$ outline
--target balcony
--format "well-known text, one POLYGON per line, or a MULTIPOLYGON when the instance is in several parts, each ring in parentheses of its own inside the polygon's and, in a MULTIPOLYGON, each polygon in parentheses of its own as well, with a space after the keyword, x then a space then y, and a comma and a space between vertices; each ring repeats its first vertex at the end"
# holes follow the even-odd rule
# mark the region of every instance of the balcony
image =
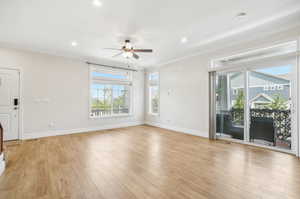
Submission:
MULTIPOLYGON (((265 145, 274 146, 278 148, 286 149, 291 150, 291 110, 265 109, 250 109, 250 113, 249 137, 249 141, 255 143, 262 143, 265 145)), ((244 138, 244 109, 232 109, 229 111, 218 111, 217 116, 217 133, 227 137, 243 140, 244 138)))

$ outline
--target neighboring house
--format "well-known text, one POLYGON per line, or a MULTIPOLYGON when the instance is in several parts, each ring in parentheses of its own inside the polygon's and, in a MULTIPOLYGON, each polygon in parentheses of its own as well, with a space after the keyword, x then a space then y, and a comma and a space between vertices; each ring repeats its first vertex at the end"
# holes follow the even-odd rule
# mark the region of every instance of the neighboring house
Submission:
POLYGON ((268 104, 275 101, 274 100, 274 99, 269 96, 268 95, 264 93, 261 93, 257 95, 257 96, 250 100, 251 108, 263 108, 268 104))
MULTIPOLYGON (((277 76, 264 73, 255 71, 251 71, 249 77, 249 101, 252 108, 262 108, 266 105, 274 101, 274 96, 279 95, 283 99, 289 104, 290 98, 290 81, 288 75, 284 75, 277 76)), ((230 79, 229 84, 231 100, 232 105, 234 104, 236 99, 238 95, 239 90, 244 90, 239 86, 243 84, 244 79, 242 73, 235 73, 229 77, 230 79)))
MULTIPOLYGON (((288 74, 280 75, 277 76, 255 71, 251 71, 249 77, 249 100, 251 108, 264 108, 268 104, 274 101, 274 97, 278 95, 287 102, 287 106, 289 107, 291 85, 290 84, 290 79, 288 74)), ((242 72, 233 73, 224 75, 219 78, 219 85, 227 85, 220 89, 218 96, 218 110, 229 110, 235 103, 238 96, 240 92, 244 92, 244 89, 242 85, 244 85, 244 76, 242 72)))

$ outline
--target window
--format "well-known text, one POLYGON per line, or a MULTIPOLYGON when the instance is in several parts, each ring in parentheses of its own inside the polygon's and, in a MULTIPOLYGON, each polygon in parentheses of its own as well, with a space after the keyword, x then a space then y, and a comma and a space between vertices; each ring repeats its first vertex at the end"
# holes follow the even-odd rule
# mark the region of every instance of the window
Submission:
POLYGON ((159 113, 159 73, 157 72, 152 72, 154 73, 149 73, 148 79, 149 83, 149 113, 155 115, 159 113))
POLYGON ((129 115, 131 112, 131 101, 132 79, 132 72, 113 70, 109 70, 98 67, 92 67, 91 70, 90 100, 90 118, 97 118, 115 116, 129 115))
POLYGON ((264 85, 263 88, 264 91, 271 91, 274 90, 272 91, 277 90, 283 90, 284 89, 284 85, 280 84, 282 85, 278 84, 275 84, 271 85, 264 85))

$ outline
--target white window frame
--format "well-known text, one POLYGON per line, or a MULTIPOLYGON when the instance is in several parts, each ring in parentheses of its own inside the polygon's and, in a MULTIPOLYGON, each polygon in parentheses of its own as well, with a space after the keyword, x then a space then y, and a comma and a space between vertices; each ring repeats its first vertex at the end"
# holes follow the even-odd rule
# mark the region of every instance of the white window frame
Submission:
POLYGON ((148 113, 149 115, 158 116, 160 112, 160 73, 156 71, 154 72, 149 72, 147 76, 148 84, 148 113), (152 103, 150 102, 152 102, 151 98, 152 100, 151 89, 153 87, 158 87, 158 111, 157 113, 153 113, 152 110, 152 103), (158 75, 158 79, 155 81, 151 80, 150 78, 152 74, 156 74, 158 75))
POLYGON ((117 117, 127 117, 132 116, 133 110, 133 72, 131 71, 127 71, 115 69, 110 69, 98 66, 90 66, 89 69, 89 106, 88 110, 89 118, 92 119, 114 118, 117 117), (128 85, 130 94, 129 97, 129 113, 121 114, 115 114, 114 115, 113 110, 111 115, 99 116, 93 117, 95 116, 91 116, 92 106, 92 85, 94 82, 106 84, 116 85, 120 84, 121 85, 128 85), (102 77, 93 77, 93 72, 107 73, 112 74, 120 75, 128 73, 127 74, 128 79, 121 80, 112 78, 102 77))

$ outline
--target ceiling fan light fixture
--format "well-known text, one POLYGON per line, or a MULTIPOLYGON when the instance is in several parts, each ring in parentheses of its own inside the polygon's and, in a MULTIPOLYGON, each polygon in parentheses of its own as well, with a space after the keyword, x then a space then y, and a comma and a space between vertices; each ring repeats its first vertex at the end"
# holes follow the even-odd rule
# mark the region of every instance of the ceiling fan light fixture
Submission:
POLYGON ((131 44, 129 39, 128 39, 124 41, 126 42, 125 43, 124 47, 127 49, 132 49, 133 48, 132 44, 131 44))
POLYGON ((131 52, 124 52, 123 55, 125 58, 132 58, 133 57, 133 53, 131 52))
POLYGON ((125 43, 120 49, 112 48, 105 48, 111 50, 115 50, 120 51, 119 53, 113 56, 113 57, 117 57, 117 56, 121 55, 126 58, 129 59, 129 58, 133 58, 137 60, 140 59, 140 55, 139 57, 138 53, 151 53, 154 51, 151 49, 137 49, 132 46, 129 39, 128 39, 124 41, 126 42, 125 43))
POLYGON ((131 43, 126 43, 125 45, 126 49, 131 49, 132 47, 131 43))

